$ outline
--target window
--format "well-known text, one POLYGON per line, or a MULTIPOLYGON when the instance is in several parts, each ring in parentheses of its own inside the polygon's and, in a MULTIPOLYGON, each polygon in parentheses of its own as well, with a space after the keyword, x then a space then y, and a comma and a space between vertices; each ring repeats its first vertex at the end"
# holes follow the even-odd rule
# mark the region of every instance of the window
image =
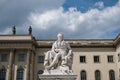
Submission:
POLYGON ((8 59, 8 54, 1 54, 1 61, 6 62, 8 59))
POLYGON ((101 80, 100 72, 101 71, 97 70, 95 72, 95 80, 101 80))
POLYGON ((23 76, 24 70, 23 68, 19 68, 17 71, 17 78, 16 76, 17 79, 15 80, 23 80, 23 76))
POLYGON ((113 70, 110 70, 109 73, 109 80, 115 80, 115 74, 113 70))
POLYGON ((99 57, 100 56, 94 56, 94 62, 96 63, 100 62, 99 57))
POLYGON ((6 70, 7 69, 4 68, 0 69, 0 80, 6 80, 6 70))
POLYGON ((44 63, 44 56, 38 56, 38 63, 44 63))
POLYGON ((25 61, 25 54, 18 54, 18 61, 25 61))
POLYGON ((94 56, 94 62, 97 63, 99 62, 99 56, 94 56))
POLYGON ((81 71, 81 80, 86 80, 86 71, 82 70, 84 71, 81 71))
POLYGON ((86 57, 84 56, 80 56, 80 61, 81 63, 85 63, 86 61, 86 57))
POLYGON ((108 58, 108 62, 113 62, 113 55, 109 55, 108 58))

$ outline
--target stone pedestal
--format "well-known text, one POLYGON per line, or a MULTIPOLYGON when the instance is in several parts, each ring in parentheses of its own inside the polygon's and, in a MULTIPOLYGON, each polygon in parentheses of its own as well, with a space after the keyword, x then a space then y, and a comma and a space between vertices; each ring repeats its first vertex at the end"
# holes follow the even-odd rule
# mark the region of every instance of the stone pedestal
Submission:
POLYGON ((39 79, 42 80, 76 80, 77 76, 78 75, 39 75, 39 79))
POLYGON ((41 76, 40 74, 38 75, 40 80, 76 80, 77 76, 78 75, 70 74, 66 74, 59 70, 51 70, 49 71, 44 71, 44 72, 41 76))

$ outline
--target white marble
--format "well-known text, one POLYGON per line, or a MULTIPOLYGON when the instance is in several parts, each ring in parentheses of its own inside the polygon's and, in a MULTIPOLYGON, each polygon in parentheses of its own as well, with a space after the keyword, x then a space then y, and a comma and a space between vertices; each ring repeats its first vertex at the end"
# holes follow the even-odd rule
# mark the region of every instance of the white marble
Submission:
POLYGON ((46 52, 45 55, 45 59, 44 63, 45 69, 50 70, 58 69, 62 71, 63 73, 67 73, 67 75, 70 71, 70 74, 72 70, 71 69, 72 65, 72 61, 73 55, 72 50, 68 42, 64 41, 63 36, 63 34, 59 33, 57 36, 58 40, 55 41, 52 46, 51 50, 46 52))
POLYGON ((43 74, 41 76, 40 74, 38 75, 40 80, 76 80, 77 75, 74 75, 72 69, 72 65, 73 55, 72 50, 68 42, 64 41, 63 36, 63 34, 59 33, 57 36, 58 40, 55 41, 52 46, 51 50, 46 52, 45 55, 45 59, 44 63, 45 69, 43 74))
POLYGON ((58 69, 53 69, 55 70, 44 70, 44 73, 41 75, 73 75, 73 74, 72 70, 71 72, 68 72, 68 73, 58 69))

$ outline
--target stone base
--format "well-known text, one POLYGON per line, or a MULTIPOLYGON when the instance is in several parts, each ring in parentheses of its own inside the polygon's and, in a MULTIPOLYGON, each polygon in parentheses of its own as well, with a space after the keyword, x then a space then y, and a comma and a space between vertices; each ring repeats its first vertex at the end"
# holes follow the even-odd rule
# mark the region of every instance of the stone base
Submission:
POLYGON ((52 70, 44 70, 43 76, 44 75, 73 75, 73 74, 72 70, 67 71, 56 69, 52 70))
POLYGON ((39 75, 39 79, 42 80, 76 80, 77 76, 78 75, 39 75))
POLYGON ((38 75, 40 80, 76 80, 77 76, 76 74, 75 76, 71 70, 67 72, 63 71, 65 70, 53 69, 55 70, 44 70, 44 72, 45 73, 41 74, 38 75))

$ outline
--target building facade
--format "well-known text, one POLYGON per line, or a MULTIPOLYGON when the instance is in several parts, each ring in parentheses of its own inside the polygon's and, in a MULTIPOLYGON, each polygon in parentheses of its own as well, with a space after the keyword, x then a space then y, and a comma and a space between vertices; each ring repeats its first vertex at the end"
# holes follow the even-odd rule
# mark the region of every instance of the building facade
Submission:
MULTIPOLYGON (((38 75, 38 74, 42 74, 44 69, 43 63, 44 61, 44 53, 51 49, 51 47, 53 43, 55 40, 38 40, 33 37, 32 34, 21 35, 17 35, 13 34, 14 35, 0 35, 0 80, 39 80, 38 75)), ((114 39, 73 39, 65 40, 69 42, 74 54, 73 59, 73 63, 72 67, 74 74, 77 74, 77 80, 120 80, 120 35, 119 35, 114 39)))

